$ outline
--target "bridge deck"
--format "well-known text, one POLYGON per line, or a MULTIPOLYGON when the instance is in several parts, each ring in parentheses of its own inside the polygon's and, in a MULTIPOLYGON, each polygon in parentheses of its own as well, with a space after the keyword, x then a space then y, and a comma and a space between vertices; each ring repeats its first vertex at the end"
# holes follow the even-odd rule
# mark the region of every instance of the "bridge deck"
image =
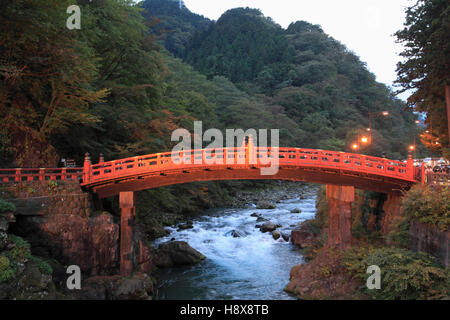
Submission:
POLYGON ((189 150, 151 154, 92 164, 86 159, 83 168, 0 169, 0 181, 4 183, 43 180, 79 180, 82 186, 98 193, 101 197, 114 195, 123 190, 139 190, 166 185, 196 181, 242 179, 278 179, 347 185, 380 192, 392 192, 397 189, 407 187, 418 181, 418 170, 414 168, 412 158, 405 162, 352 153, 300 148, 266 148, 245 146, 245 147, 189 150), (264 175, 261 169, 270 167, 270 163, 278 160, 279 171, 271 175, 264 175))

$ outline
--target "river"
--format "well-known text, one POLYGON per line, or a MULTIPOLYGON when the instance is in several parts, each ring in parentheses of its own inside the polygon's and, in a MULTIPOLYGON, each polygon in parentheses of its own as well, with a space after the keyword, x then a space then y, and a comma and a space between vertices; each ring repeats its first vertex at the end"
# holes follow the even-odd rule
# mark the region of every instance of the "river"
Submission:
POLYGON ((316 188, 308 188, 303 199, 298 198, 280 201, 275 209, 257 209, 253 203, 244 209, 216 209, 205 212, 205 216, 199 217, 193 221, 194 228, 180 231, 175 228, 169 228, 172 232, 166 237, 158 239, 154 242, 155 246, 171 239, 186 241, 194 248, 206 256, 205 260, 195 266, 162 269, 157 272, 158 284, 155 299, 176 299, 199 300, 232 299, 242 299, 275 300, 296 299, 283 290, 289 281, 289 272, 294 265, 302 263, 303 259, 299 249, 282 239, 274 240, 270 232, 264 233, 254 226, 264 222, 256 222, 257 217, 249 216, 256 211, 263 217, 283 227, 277 229, 287 234, 302 221, 313 218, 315 213, 316 188), (235 238, 230 234, 232 230, 239 230, 244 236, 235 238), (295 208, 301 209, 301 213, 290 213, 295 208))

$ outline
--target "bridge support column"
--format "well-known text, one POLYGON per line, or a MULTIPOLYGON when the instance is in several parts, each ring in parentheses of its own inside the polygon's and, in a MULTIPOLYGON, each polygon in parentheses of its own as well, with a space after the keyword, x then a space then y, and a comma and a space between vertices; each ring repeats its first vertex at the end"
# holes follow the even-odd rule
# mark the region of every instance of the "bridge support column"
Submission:
POLYGON ((119 192, 119 203, 121 210, 120 242, 120 275, 125 276, 131 275, 133 268, 133 229, 135 214, 135 192, 119 192))
POLYGON ((326 185, 326 194, 328 201, 328 246, 332 248, 335 247, 342 249, 350 248, 351 244, 352 235, 351 233, 352 223, 351 206, 354 199, 354 187, 351 186, 326 185))

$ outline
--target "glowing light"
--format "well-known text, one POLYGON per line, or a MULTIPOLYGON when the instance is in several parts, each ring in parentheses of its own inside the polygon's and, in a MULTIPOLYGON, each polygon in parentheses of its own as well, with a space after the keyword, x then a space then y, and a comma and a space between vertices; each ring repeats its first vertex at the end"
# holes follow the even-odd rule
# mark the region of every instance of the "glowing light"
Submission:
POLYGON ((414 145, 410 145, 409 148, 411 151, 415 150, 415 146, 414 145))
POLYGON ((389 112, 387 111, 383 111, 382 114, 384 116, 388 116, 389 114, 389 112))
POLYGON ((368 138, 364 136, 364 137, 361 138, 361 142, 363 143, 367 143, 368 142, 368 138))
POLYGON ((420 123, 420 120, 415 120, 415 123, 418 124, 420 123))
POLYGON ((357 148, 358 150, 358 145, 357 144, 353 144, 352 147, 352 148, 356 150, 357 148))

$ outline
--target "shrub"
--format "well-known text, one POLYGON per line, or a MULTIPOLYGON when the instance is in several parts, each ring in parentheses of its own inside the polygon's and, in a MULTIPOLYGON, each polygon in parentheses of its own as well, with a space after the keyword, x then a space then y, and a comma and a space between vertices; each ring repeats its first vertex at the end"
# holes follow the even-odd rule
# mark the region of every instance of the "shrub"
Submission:
POLYGON ((8 258, 4 256, 0 256, 0 283, 8 280, 14 277, 15 271, 14 273, 14 269, 13 269, 9 259, 8 258))
POLYGON ((34 256, 30 256, 30 261, 34 262, 38 267, 40 272, 44 274, 51 275, 52 275, 53 271, 52 267, 43 259, 39 257, 34 256))
POLYGON ((15 205, 0 198, 0 213, 7 212, 14 212, 16 209, 15 205))
POLYGON ((389 300, 398 299, 439 299, 449 295, 449 284, 450 278, 449 269, 444 269, 439 266, 434 258, 424 253, 415 253, 406 249, 396 248, 385 248, 363 247, 361 248, 349 250, 344 256, 343 262, 348 271, 362 280, 361 291, 368 295, 374 299, 385 299, 389 300), (366 286, 367 278, 371 275, 366 273, 367 267, 371 265, 376 265, 380 267, 381 271, 381 289, 368 290, 366 286))
POLYGON ((31 256, 30 251, 30 247, 29 243, 20 237, 12 235, 11 234, 10 238, 15 244, 14 248, 8 252, 10 258, 15 261, 21 261, 28 260, 31 256))
POLYGON ((407 192, 403 200, 402 212, 412 220, 419 221, 417 222, 436 225, 440 229, 444 231, 449 230, 450 220, 450 200, 450 190, 448 186, 439 188, 432 186, 426 186, 424 187, 417 185, 407 192))

